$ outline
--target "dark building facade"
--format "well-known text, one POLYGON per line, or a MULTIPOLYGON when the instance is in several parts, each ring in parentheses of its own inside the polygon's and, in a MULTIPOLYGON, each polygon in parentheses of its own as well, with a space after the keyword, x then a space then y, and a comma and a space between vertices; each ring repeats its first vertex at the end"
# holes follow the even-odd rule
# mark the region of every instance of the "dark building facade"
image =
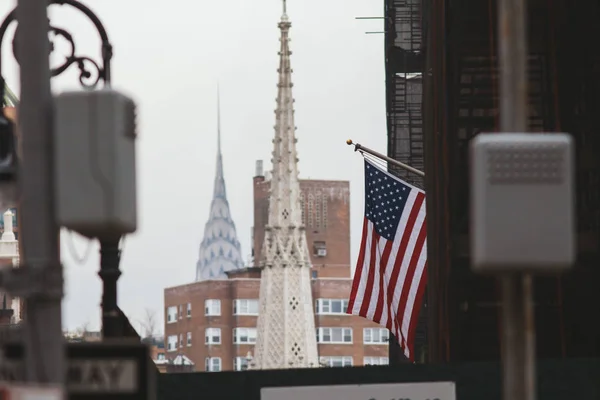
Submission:
MULTIPOLYGON (((418 117, 407 119, 409 93, 398 77, 416 73, 422 73, 422 138, 418 137, 420 127, 410 131, 418 149, 422 140, 426 178, 424 183, 427 194, 428 240, 427 350, 430 361, 466 361, 498 359, 500 355, 500 294, 495 279, 474 275, 470 270, 469 247, 469 168, 468 143, 476 134, 499 130, 499 115, 497 2, 493 0, 386 0, 386 61, 389 155, 417 166, 420 155, 402 142, 403 131, 397 127, 419 123, 418 117)), ((568 132, 574 136, 576 147, 577 233, 578 257, 573 271, 560 277, 540 277, 535 279, 535 307, 537 338, 537 355, 542 358, 596 356, 600 355, 600 327, 592 321, 600 312, 600 298, 595 287, 600 280, 600 159, 600 121, 597 117, 600 113, 600 45, 591 39, 600 36, 600 5, 597 1, 529 0, 528 7, 529 64, 529 131, 534 132, 568 132)))

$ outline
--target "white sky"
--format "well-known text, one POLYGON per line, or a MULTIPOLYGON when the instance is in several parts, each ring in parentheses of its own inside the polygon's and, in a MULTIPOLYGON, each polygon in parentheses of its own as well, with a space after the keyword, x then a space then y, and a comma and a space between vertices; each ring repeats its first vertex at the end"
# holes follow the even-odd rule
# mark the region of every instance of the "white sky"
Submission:
MULTIPOLYGON (((137 152, 139 225, 137 233, 127 238, 121 262, 122 275, 119 281, 119 304, 137 328, 147 309, 155 311, 163 329, 163 288, 190 282, 194 279, 198 251, 212 195, 216 153, 216 86, 220 84, 224 164, 228 196, 245 259, 250 252, 250 230, 253 222, 252 183, 255 160, 265 159, 265 169, 270 169, 278 63, 279 33, 277 26, 282 8, 279 0, 253 2, 245 0, 212 1, 172 0, 88 0, 84 3, 92 8, 105 25, 114 47, 112 70, 113 87, 135 97, 139 107, 137 152)), ((343 142, 349 138, 385 153, 386 143, 383 35, 364 32, 383 30, 383 20, 354 20, 358 16, 383 16, 383 2, 379 0, 288 0, 288 13, 292 21, 291 44, 300 172, 302 178, 351 180, 352 263, 356 260, 363 210, 363 178, 361 157, 343 142)), ((93 243, 89 257, 80 262, 89 243, 84 239, 63 233, 62 254, 66 277, 66 295, 63 305, 63 326, 72 330, 87 322, 94 330, 100 327, 101 282, 97 274, 99 262, 97 243, 93 243)), ((50 22, 73 33, 80 54, 99 58, 100 43, 92 26, 85 18, 65 7, 52 6, 50 22)), ((4 74, 10 86, 19 94, 18 69, 11 52, 12 27, 2 46, 4 74)), ((53 91, 79 89, 75 66, 69 72, 53 80, 53 91)), ((2 19, 15 6, 15 0, 1 0, 0 13, 2 19)), ((52 58, 54 66, 66 52, 62 51, 52 58)), ((66 46, 57 44, 57 50, 64 50, 66 46)))

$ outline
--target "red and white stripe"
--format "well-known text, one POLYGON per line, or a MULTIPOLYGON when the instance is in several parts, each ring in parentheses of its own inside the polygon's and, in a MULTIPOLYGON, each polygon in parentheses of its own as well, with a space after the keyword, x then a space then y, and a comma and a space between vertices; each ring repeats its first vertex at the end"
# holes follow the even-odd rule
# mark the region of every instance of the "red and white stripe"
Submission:
POLYGON ((393 242, 381 237, 375 232, 375 225, 365 217, 364 222, 360 250, 347 312, 349 314, 358 315, 378 323, 393 332, 402 347, 407 358, 414 362, 414 340, 416 327, 427 279, 427 255, 426 230, 425 193, 413 187, 403 211, 393 242))

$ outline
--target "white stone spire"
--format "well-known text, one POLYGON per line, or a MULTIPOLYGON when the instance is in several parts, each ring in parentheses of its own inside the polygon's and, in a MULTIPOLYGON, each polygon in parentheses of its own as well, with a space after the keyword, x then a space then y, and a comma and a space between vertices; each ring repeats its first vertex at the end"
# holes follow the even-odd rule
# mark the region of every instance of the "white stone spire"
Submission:
MULTIPOLYGON (((8 210, 3 215, 3 221, 4 229, 0 239, 0 264, 2 268, 8 268, 16 266, 19 264, 19 255, 18 242, 15 236, 13 222, 14 215, 12 211, 8 210)), ((16 323, 20 321, 20 298, 11 298, 7 299, 8 295, 2 292, 0 299, 2 303, 2 307, 7 306, 7 300, 10 301, 10 307, 13 311, 12 323, 16 323)))
POLYGON ((221 279, 227 279, 226 272, 239 269, 244 267, 241 255, 240 243, 237 237, 235 224, 232 219, 226 192, 221 145, 220 99, 218 94, 217 123, 217 140, 218 144, 216 170, 213 193, 209 218, 205 226, 204 237, 200 245, 196 274, 196 280, 221 279))
POLYGON ((15 237, 13 229, 13 219, 14 215, 11 210, 7 210, 3 215, 4 230, 0 239, 0 259, 8 259, 17 261, 18 255, 18 243, 15 237))
POLYGON ((13 219, 14 215, 10 209, 3 214, 4 230, 1 238, 3 242, 4 241, 14 241, 15 239, 15 235, 13 229, 13 219))
POLYGON ((250 369, 270 369, 318 367, 318 355, 311 289, 310 258, 306 240, 305 229, 302 225, 294 117, 289 42, 289 31, 291 26, 284 1, 284 12, 278 26, 281 32, 279 74, 274 145, 273 151, 268 223, 263 244, 262 259, 258 262, 262 269, 260 292, 260 308, 257 326, 258 330, 254 356, 250 369))

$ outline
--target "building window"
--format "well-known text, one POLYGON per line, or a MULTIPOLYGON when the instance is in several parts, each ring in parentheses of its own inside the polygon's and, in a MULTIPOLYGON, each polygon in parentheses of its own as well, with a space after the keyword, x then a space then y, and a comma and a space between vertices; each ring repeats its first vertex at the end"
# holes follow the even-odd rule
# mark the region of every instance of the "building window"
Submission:
POLYGON ((322 227, 325 228, 327 227, 328 211, 327 207, 328 205, 328 198, 326 194, 323 194, 322 201, 322 227))
POLYGON ((165 360, 165 354, 163 353, 158 353, 157 356, 157 360, 162 361, 160 360, 165 360))
POLYGON ((220 344, 221 342, 221 329, 219 328, 207 328, 205 331, 205 343, 208 344, 220 344))
POLYGON ((205 300, 205 315, 208 316, 220 316, 221 314, 221 301, 218 299, 209 299, 205 300))
POLYGON ((307 213, 308 211, 308 216, 307 227, 312 227, 313 225, 313 210, 314 202, 312 193, 309 193, 308 196, 308 208, 307 213))
POLYGON ((192 307, 191 303, 188 303, 187 306, 187 317, 189 318, 191 317, 191 313, 192 307))
POLYGON ((325 315, 338 315, 340 314, 347 315, 346 312, 348 307, 349 299, 318 299, 316 303, 316 314, 325 315))
POLYGON ((258 299, 236 299, 234 302, 233 315, 258 315, 258 299))
POLYGON ((317 192, 316 196, 315 205, 315 222, 316 228, 320 228, 321 226, 321 194, 317 192))
POLYGON ((187 332, 187 345, 189 348, 192 344, 192 334, 191 332, 187 332))
POLYGON ((234 328, 233 333, 233 338, 234 344, 251 344, 256 343, 257 333, 256 328, 234 328))
POLYGON ((167 323, 173 323, 177 321, 177 306, 172 306, 167 308, 167 323))
POLYGON ((341 344, 352 343, 352 328, 345 328, 334 327, 330 328, 317 328, 317 343, 324 343, 341 344))
POLYGON ((220 372, 221 370, 221 358, 217 357, 207 357, 205 360, 205 370, 208 372, 220 372))
POLYGON ((329 367, 349 367, 353 365, 353 358, 350 356, 331 356, 329 357, 321 357, 320 360, 322 365, 329 367))
POLYGON ((319 257, 326 257, 327 255, 327 250, 326 243, 323 241, 316 241, 314 242, 313 243, 313 255, 319 257))
POLYGON ((169 335, 167 339, 167 351, 176 351, 177 349, 177 335, 169 335))
POLYGON ((363 328, 363 338, 364 344, 388 344, 389 336, 389 331, 384 328, 363 328))
POLYGON ((388 365, 389 361, 388 357, 364 357, 364 361, 363 365, 388 365))
POLYGON ((183 347, 183 334, 179 334, 179 346, 180 348, 183 347))
POLYGON ((246 357, 235 357, 233 361, 234 363, 234 370, 237 371, 242 371, 247 370, 248 366, 248 358, 246 357))

